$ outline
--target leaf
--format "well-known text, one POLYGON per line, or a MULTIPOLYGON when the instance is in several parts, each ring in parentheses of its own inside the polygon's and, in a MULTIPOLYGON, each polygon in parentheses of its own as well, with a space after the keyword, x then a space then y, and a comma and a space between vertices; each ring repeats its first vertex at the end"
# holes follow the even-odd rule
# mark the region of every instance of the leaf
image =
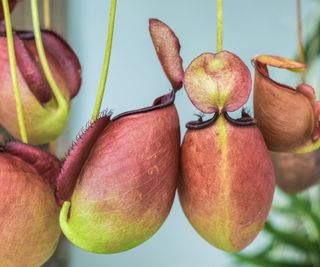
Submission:
POLYGON ((311 65, 316 58, 320 55, 320 21, 319 21, 317 26, 310 36, 308 38, 306 42, 305 41, 304 50, 305 62, 311 65))
POLYGON ((277 240, 291 247, 301 250, 306 254, 312 253, 319 254, 320 249, 317 243, 314 242, 307 239, 306 236, 302 236, 301 234, 297 233, 287 232, 276 228, 269 222, 267 222, 265 226, 265 230, 270 234, 277 240))
POLYGON ((271 55, 260 55, 256 57, 255 56, 254 61, 257 62, 270 66, 278 68, 281 68, 296 72, 301 72, 305 70, 307 66, 305 64, 288 59, 283 57, 271 55))
POLYGON ((237 255, 236 258, 241 262, 247 262, 260 267, 314 267, 312 263, 308 262, 304 262, 296 263, 286 261, 278 260, 271 260, 270 258, 266 257, 247 256, 243 255, 237 255))
POLYGON ((183 83, 184 72, 182 64, 182 59, 180 55, 180 51, 181 47, 179 41, 177 37, 170 27, 161 21, 157 19, 149 19, 149 29, 151 36, 155 49, 164 71, 166 75, 170 81, 173 87, 173 89, 177 90, 181 88, 183 83))
POLYGON ((202 112, 212 114, 212 113, 225 111, 230 112, 234 111, 242 107, 248 100, 251 90, 252 83, 251 76, 249 69, 239 57, 232 53, 227 51, 223 51, 215 54, 209 53, 205 53, 193 60, 186 70, 184 80, 185 89, 192 103, 202 112))

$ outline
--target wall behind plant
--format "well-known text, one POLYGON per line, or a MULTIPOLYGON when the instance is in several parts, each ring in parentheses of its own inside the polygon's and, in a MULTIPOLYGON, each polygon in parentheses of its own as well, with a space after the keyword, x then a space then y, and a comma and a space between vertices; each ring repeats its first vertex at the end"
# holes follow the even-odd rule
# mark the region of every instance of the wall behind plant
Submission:
MULTIPOLYGON (((160 18, 171 26, 179 37, 182 45, 182 54, 185 67, 200 53, 215 50, 215 20, 216 4, 214 0, 189 1, 185 0, 118 0, 118 9, 113 52, 109 78, 103 107, 110 109, 116 114, 128 110, 143 107, 151 104, 154 98, 169 91, 170 86, 163 73, 148 34, 148 17, 160 18)), ((185 218, 177 200, 169 217, 159 232, 152 239, 135 249, 119 255, 95 255, 84 252, 75 247, 71 247, 71 267, 101 266, 124 267, 195 267, 230 266, 231 262, 227 255, 213 248, 197 235, 185 218)), ((276 54, 291 58, 295 56, 296 46, 295 0, 243 0, 239 1, 225 0, 224 47, 240 56, 251 68, 250 59, 258 53, 276 54)), ((105 44, 108 15, 109 1, 99 0, 84 1, 68 0, 68 37, 72 45, 79 55, 83 66, 83 85, 81 93, 74 102, 73 106, 70 126, 68 131, 70 143, 90 117, 99 80, 105 44)), ((191 106, 184 92, 178 94, 176 103, 179 111, 183 134, 185 122, 195 118, 193 114, 198 112, 191 106)), ((305 15, 314 8, 314 0, 303 1, 305 15)), ((312 16, 305 17, 305 32, 312 28, 312 16)), ((259 243, 264 241, 262 236, 251 248, 255 248, 259 243)), ((286 79, 286 73, 282 73, 278 78, 286 79)), ((251 107, 251 99, 247 105, 251 107)))

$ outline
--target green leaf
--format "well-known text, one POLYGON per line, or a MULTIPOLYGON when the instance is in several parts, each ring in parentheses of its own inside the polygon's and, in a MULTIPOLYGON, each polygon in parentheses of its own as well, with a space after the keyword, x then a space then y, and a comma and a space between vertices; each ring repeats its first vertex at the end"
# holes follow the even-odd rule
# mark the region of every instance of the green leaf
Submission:
POLYGON ((265 230, 269 233, 277 240, 287 245, 302 251, 306 254, 313 253, 319 254, 320 250, 318 244, 314 242, 307 239, 307 237, 302 235, 298 233, 295 233, 283 231, 276 228, 269 222, 267 224, 266 222, 265 230))
POLYGON ((302 262, 296 263, 280 260, 273 260, 267 257, 248 256, 240 254, 236 256, 236 257, 238 261, 243 263, 245 262, 261 267, 314 267, 312 263, 308 262, 302 262))
POLYGON ((304 209, 296 207, 295 208, 291 207, 278 207, 276 206, 272 208, 273 211, 281 214, 285 214, 293 217, 297 220, 301 221, 301 222, 305 220, 309 220, 314 226, 318 236, 320 237, 320 220, 317 216, 312 210, 304 209))
POLYGON ((316 58, 320 55, 320 20, 315 30, 308 38, 304 45, 305 62, 310 65, 311 65, 316 58))

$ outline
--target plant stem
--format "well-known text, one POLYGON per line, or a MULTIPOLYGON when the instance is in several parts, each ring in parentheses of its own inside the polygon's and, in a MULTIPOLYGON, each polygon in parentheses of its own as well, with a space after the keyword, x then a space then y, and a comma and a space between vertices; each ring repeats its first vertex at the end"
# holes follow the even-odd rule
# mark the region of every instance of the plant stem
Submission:
POLYGON ((302 26, 302 17, 301 12, 302 14, 301 7, 301 0, 296 0, 297 10, 297 21, 298 31, 298 39, 299 57, 299 61, 303 63, 305 62, 304 51, 303 41, 302 26))
POLYGON ((6 30, 7 41, 9 56, 11 76, 13 85, 15 101, 16 101, 16 107, 18 123, 20 133, 20 137, 23 143, 27 143, 28 141, 27 133, 26 128, 24 117, 24 113, 19 85, 17 74, 16 63, 15 51, 14 46, 14 42, 10 15, 9 4, 8 0, 2 0, 2 4, 4 13, 6 30))
POLYGON ((64 109, 68 109, 68 104, 66 100, 62 94, 60 89, 57 84, 54 78, 47 60, 42 40, 40 26, 39 17, 38 4, 38 0, 31 0, 32 19, 36 45, 40 60, 40 62, 47 80, 56 99, 57 103, 59 107, 64 109))
MULTIPOLYGON (((298 44, 299 56, 299 60, 302 64, 303 63, 305 62, 304 49, 303 41, 302 24, 302 17, 301 4, 301 0, 296 0, 297 12, 297 18, 298 44)), ((303 83, 305 82, 306 78, 306 72, 304 71, 302 72, 301 73, 301 79, 303 83)))
POLYGON ((223 0, 217 0, 217 52, 219 52, 223 50, 223 0))
POLYGON ((51 28, 51 17, 50 4, 50 0, 44 0, 43 7, 44 22, 44 26, 46 30, 50 30, 51 28))
POLYGON ((115 19, 117 0, 111 0, 110 12, 109 21, 108 31, 108 35, 105 52, 104 63, 104 64, 101 76, 99 87, 95 104, 92 116, 92 121, 94 122, 98 118, 105 90, 106 83, 109 69, 111 54, 113 38, 115 19))
MULTIPOLYGON (((50 0, 44 0, 43 5, 43 10, 44 24, 44 28, 47 30, 51 30, 51 15, 50 0)), ((57 150, 56 147, 57 147, 55 141, 51 141, 49 144, 49 150, 51 154, 55 155, 57 150)))

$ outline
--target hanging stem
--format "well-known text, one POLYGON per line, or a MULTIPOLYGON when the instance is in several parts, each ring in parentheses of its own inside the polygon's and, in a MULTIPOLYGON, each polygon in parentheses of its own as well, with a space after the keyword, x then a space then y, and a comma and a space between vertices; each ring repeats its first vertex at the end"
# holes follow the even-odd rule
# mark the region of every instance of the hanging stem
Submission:
POLYGON ((14 41, 13 37, 11 20, 8 0, 2 0, 2 4, 4 13, 7 40, 9 56, 11 76, 13 85, 15 101, 16 101, 16 107, 18 123, 20 133, 20 137, 23 143, 27 143, 28 141, 26 127, 24 117, 24 113, 19 85, 17 74, 16 63, 15 51, 14 46, 14 41))
POLYGON ((108 35, 105 52, 104 63, 100 81, 99 87, 95 104, 92 116, 92 121, 94 121, 97 119, 100 112, 102 101, 104 95, 107 78, 109 69, 111 54, 113 38, 115 19, 117 0, 111 0, 110 12, 109 21, 108 31, 108 35))
POLYGON ((31 0, 31 6, 32 16, 33 26, 37 51, 39 55, 41 65, 47 80, 55 97, 59 107, 63 109, 68 109, 68 104, 66 100, 62 94, 54 78, 48 63, 45 53, 44 46, 42 40, 40 26, 39 17, 38 4, 38 0, 31 0))
MULTIPOLYGON (((302 15, 301 0, 296 0, 297 12, 297 22, 298 36, 298 40, 299 60, 302 64, 303 63, 305 62, 304 49, 303 40, 302 21, 302 15)), ((304 71, 302 72, 301 73, 301 79, 303 83, 305 82, 306 78, 306 72, 304 71)))
POLYGON ((217 52, 219 52, 223 50, 223 0, 217 0, 217 52))
POLYGON ((44 0, 43 7, 44 22, 44 26, 46 30, 50 30, 51 28, 51 17, 50 4, 50 0, 44 0))
POLYGON ((297 9, 298 31, 298 42, 299 56, 299 60, 302 64, 303 63, 305 62, 304 51, 303 41, 302 26, 302 21, 301 0, 296 0, 297 9))
MULTIPOLYGON (((51 30, 51 13, 50 0, 44 0, 43 5, 43 12, 44 24, 44 28, 47 30, 51 30)), ((55 155, 57 150, 57 145, 55 141, 51 141, 49 144, 49 149, 50 153, 55 155)))

